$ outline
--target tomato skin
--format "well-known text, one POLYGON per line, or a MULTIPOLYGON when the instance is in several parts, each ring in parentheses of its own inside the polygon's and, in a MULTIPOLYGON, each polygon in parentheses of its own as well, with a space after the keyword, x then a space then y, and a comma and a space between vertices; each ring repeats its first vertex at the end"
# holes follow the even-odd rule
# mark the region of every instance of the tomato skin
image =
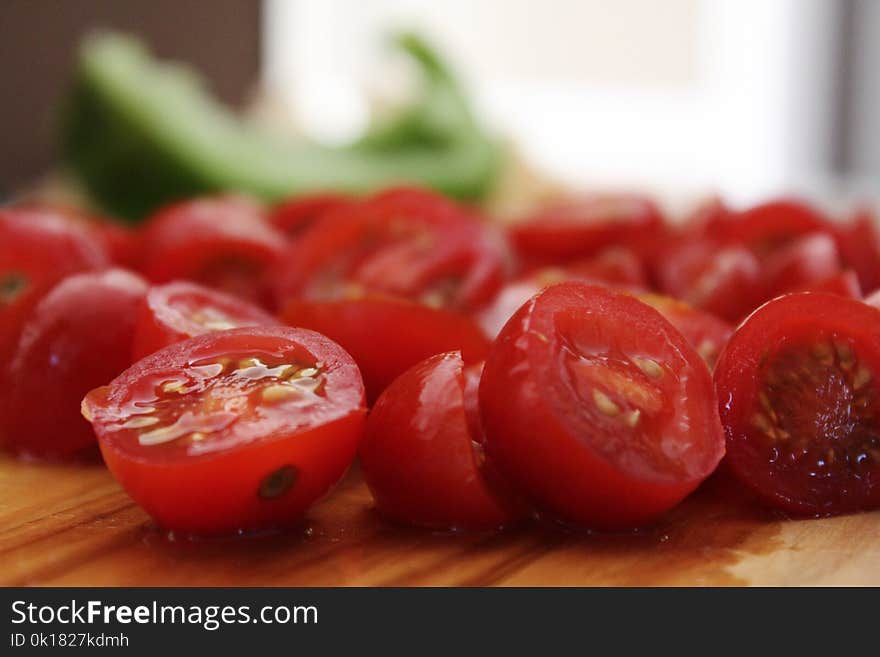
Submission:
POLYGON ((379 296, 368 296, 334 301, 291 300, 281 313, 281 319, 289 325, 312 329, 327 336, 337 342, 352 355, 362 372, 369 400, 374 400, 395 379, 411 367, 431 356, 451 350, 460 350, 465 363, 474 363, 484 359, 488 352, 489 342, 478 326, 470 318, 451 311, 433 308, 401 299, 379 296))
POLYGON ((866 290, 871 290, 880 287, 880 234, 878 234, 877 219, 872 210, 865 207, 856 212, 849 221, 835 227, 835 239, 842 259, 847 266, 852 268, 858 276, 861 287, 866 290))
POLYGON ((783 198, 763 203, 743 211, 729 214, 726 221, 718 221, 713 224, 714 237, 722 242, 743 244, 760 256, 765 254, 797 238, 813 233, 831 233, 830 223, 826 216, 807 203, 794 199, 783 198))
POLYGON ((839 255, 833 237, 824 233, 811 233, 795 239, 785 246, 770 254, 763 264, 766 292, 764 298, 768 299, 789 292, 806 288, 831 278, 840 272, 841 266, 839 255))
POLYGON ((329 301, 348 296, 353 289, 359 293, 396 296, 436 307, 444 307, 464 312, 474 309, 491 300, 507 274, 508 254, 506 245, 497 232, 477 219, 473 214, 438 194, 417 188, 399 188, 385 191, 359 202, 346 205, 321 217, 292 244, 276 272, 276 299, 281 308, 292 298, 329 301))
MULTIPOLYGON (((791 443, 806 459, 818 435, 826 443, 844 447, 848 437, 837 434, 836 412, 854 402, 825 389, 841 378, 839 374, 824 376, 812 390, 805 386, 786 392, 786 399, 797 406, 785 416, 782 409, 774 409, 783 422, 794 420, 816 432, 816 436, 792 434, 777 446, 762 436, 754 414, 766 412, 759 393, 766 392, 769 370, 786 348, 802 348, 802 362, 789 368, 801 377, 822 353, 812 351, 817 340, 847 341, 859 361, 875 373, 880 371, 880 310, 853 299, 824 293, 804 292, 779 297, 761 306, 739 327, 722 354, 715 369, 714 378, 727 445, 726 464, 742 484, 753 491, 767 504, 794 514, 823 515, 873 508, 880 506, 880 463, 870 462, 860 471, 841 464, 841 458, 829 460, 827 473, 823 475, 822 468, 789 457, 788 452, 772 455, 773 449, 788 450, 791 443)), ((857 422, 855 409, 842 426, 857 422)), ((864 409, 872 416, 877 412, 875 402, 864 409)), ((840 356, 831 353, 831 361, 835 363, 840 356)), ((786 381, 785 374, 773 378, 786 381)))
POLYGON ((519 519, 512 505, 506 504, 489 488, 480 471, 479 455, 474 444, 478 438, 471 433, 465 410, 465 382, 461 357, 456 351, 437 355, 418 364, 396 379, 379 397, 368 418, 365 436, 359 451, 364 477, 382 514, 398 522, 438 530, 488 530, 508 525, 519 519))
MULTIPOLYGON (((309 506, 325 494, 341 479, 356 455, 366 416, 363 384, 354 362, 339 346, 323 336, 307 330, 284 327, 249 327, 201 335, 169 346, 134 364, 110 383, 89 393, 83 402, 84 412, 90 415, 105 462, 129 494, 165 529, 199 535, 213 535, 278 528, 298 522, 309 506), (310 363, 320 363, 326 374, 324 403, 309 410, 265 407, 265 402, 258 402, 259 416, 242 414, 236 422, 221 430, 219 446, 201 451, 175 443, 143 446, 121 423, 131 416, 131 401, 168 378, 171 372, 183 372, 193 363, 243 353, 302 359, 306 353, 310 363), (263 495, 267 478, 286 469, 293 473, 291 486, 274 498, 263 495)), ((165 420, 181 417, 175 413, 165 420)))
POLYGON ((94 446, 94 433, 80 415, 80 402, 85 393, 115 376, 131 364, 131 343, 135 326, 135 311, 148 289, 142 278, 124 270, 112 269, 96 273, 80 273, 64 279, 41 300, 25 325, 6 372, 8 396, 0 407, 0 423, 5 447, 17 453, 47 458, 70 458, 94 446))
POLYGON ((791 291, 792 292, 824 292, 854 299, 861 299, 863 294, 858 277, 854 271, 847 269, 826 278, 813 282, 791 291))
POLYGON ((270 326, 279 324, 278 320, 257 306, 239 298, 197 284, 184 281, 176 281, 167 284, 151 287, 138 309, 137 326, 133 341, 133 360, 138 360, 166 346, 215 330, 252 326, 270 326), (195 313, 207 314, 218 319, 219 323, 214 328, 194 318, 195 313))
POLYGON ((267 223, 260 205, 242 197, 221 196, 192 199, 166 207, 149 218, 141 233, 141 271, 152 283, 163 283, 175 280, 191 280, 241 297, 271 308, 272 298, 268 273, 283 254, 287 243, 283 235, 267 223))
POLYGON ((323 216, 347 206, 355 201, 352 198, 341 194, 333 193, 317 193, 293 197, 277 204, 270 210, 268 219, 271 224, 291 239, 295 239, 323 216))
POLYGON ((711 380, 705 364, 685 340, 658 312, 630 296, 577 282, 564 282, 546 289, 515 313, 495 341, 483 373, 479 391, 481 415, 486 433, 487 460, 517 489, 527 495, 541 511, 570 524, 603 529, 628 528, 650 523, 678 503, 712 472, 723 454, 723 440, 711 380), (588 408, 572 401, 563 358, 568 339, 559 330, 563 320, 596 336, 613 336, 611 349, 636 349, 657 358, 664 354, 670 367, 681 368, 689 390, 681 392, 686 402, 690 433, 679 438, 690 456, 675 465, 683 468, 680 475, 638 474, 641 467, 654 468, 645 462, 627 467, 598 451, 605 439, 615 441, 625 448, 627 444, 584 418, 588 408))
POLYGON ((650 250, 664 233, 665 221, 658 207, 648 198, 626 194, 603 194, 569 200, 550 206, 510 228, 509 234, 517 254, 527 262, 537 265, 557 264, 593 255, 610 246, 627 246, 640 253, 650 250))

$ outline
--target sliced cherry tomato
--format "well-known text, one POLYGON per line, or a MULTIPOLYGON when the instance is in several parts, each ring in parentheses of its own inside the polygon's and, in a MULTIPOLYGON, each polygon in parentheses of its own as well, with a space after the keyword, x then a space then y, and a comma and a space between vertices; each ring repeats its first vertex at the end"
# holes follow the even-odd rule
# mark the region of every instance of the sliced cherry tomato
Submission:
POLYGON ((451 350, 461 350, 465 363, 473 363, 484 359, 488 351, 489 341, 473 320, 466 316, 446 310, 434 308, 392 297, 368 296, 334 301, 291 300, 282 312, 281 317, 288 324, 311 329, 324 334, 336 341, 352 355, 363 373, 369 399, 374 400, 395 379, 411 367, 431 356, 451 350))
POLYGON ((673 298, 655 294, 645 293, 635 295, 638 299, 654 308, 664 316, 687 340, 712 370, 720 354, 733 332, 733 328, 726 322, 708 313, 696 309, 683 302, 673 298))
POLYGON ((816 292, 824 292, 828 293, 856 299, 861 299, 863 294, 858 278, 853 270, 844 270, 834 275, 818 281, 813 282, 792 291, 797 292, 807 291, 816 292))
POLYGON ((462 208, 442 196, 420 189, 397 189, 384 192, 355 205, 349 205, 322 217, 295 242, 281 264, 278 276, 278 300, 281 308, 291 298, 302 297, 312 300, 334 300, 354 293, 393 295, 435 307, 471 310, 491 300, 505 277, 506 251, 498 236, 462 208))
POLYGON ((257 306, 241 299, 194 283, 178 281, 151 288, 140 306, 133 348, 134 359, 137 360, 166 346, 199 335, 213 331, 252 326, 271 326, 280 324, 278 320, 257 306))
POLYGON ((476 397, 476 389, 466 390, 463 362, 459 353, 451 352, 434 356, 410 369, 392 383, 381 395, 370 413, 364 438, 359 453, 365 480, 373 495, 377 508, 383 515, 402 523, 442 530, 486 530, 511 524, 521 517, 513 502, 507 501, 491 488, 481 471, 484 458, 480 436, 473 433, 467 418, 464 397, 468 392, 476 397))
POLYGON ((152 282, 161 283, 179 279, 191 280, 264 305, 271 305, 272 297, 267 273, 283 254, 287 243, 283 235, 267 223, 260 207, 247 199, 239 197, 212 197, 186 201, 163 209, 148 220, 142 235, 142 271, 152 282))
POLYGON ((283 201, 272 208, 269 214, 269 222, 290 238, 296 238, 323 216, 347 206, 354 201, 350 197, 333 193, 319 193, 310 195, 299 196, 283 201))
POLYGON ((730 340, 715 369, 715 380, 727 442, 727 460, 733 473, 771 505, 794 513, 827 514, 874 508, 880 505, 880 390, 880 310, 850 298, 820 293, 798 293, 777 298, 758 309, 742 324, 730 340))
POLYGON ((58 282, 66 276, 78 272, 102 268, 109 265, 110 259, 101 244, 82 226, 69 222, 62 214, 42 208, 0 208, 0 363, 7 363, 16 344, 21 327, 38 301, 58 282))
POLYGON ((649 285, 646 269, 640 258, 631 250, 624 247, 611 247, 602 251, 592 258, 572 262, 565 267, 566 271, 574 278, 578 278, 615 285, 639 288, 645 288, 649 285))
POLYGON ((668 295, 682 300, 694 307, 705 311, 731 322, 737 322, 757 306, 764 298, 761 282, 761 265, 756 256, 746 248, 734 245, 720 246, 710 241, 703 240, 680 245, 666 255, 665 259, 657 266, 657 276, 660 290, 668 295))
POLYGON ((593 255, 610 246, 619 245, 627 246, 639 253, 653 245, 664 232, 664 218, 656 205, 649 199, 635 195, 605 194, 566 201, 550 206, 528 219, 511 227, 510 236, 517 253, 527 262, 536 265, 557 264, 593 255))
POLYGON ((841 270, 840 258, 833 237, 824 233, 812 233, 794 239, 789 243, 767 256, 763 266, 764 271, 765 297, 769 299, 787 292, 804 289, 837 275, 841 270))
POLYGON ((20 453, 49 458, 64 458, 78 455, 95 444, 94 433, 80 415, 80 402, 85 393, 120 373, 131 363, 131 344, 134 332, 136 308, 146 293, 148 284, 139 277, 125 270, 106 270, 73 275, 63 280, 39 302, 25 325, 5 375, 4 398, 0 408, 0 434, 6 447, 20 453))
POLYGON ((565 282, 545 289, 516 313, 494 343, 481 379, 479 394, 489 462, 543 511, 565 522, 597 528, 636 527, 653 521, 679 502, 715 469, 725 449, 711 378, 705 363, 679 332, 655 310, 629 295, 578 282, 565 282))
POLYGON ((341 478, 353 460, 362 434, 365 414, 363 385, 355 363, 337 344, 314 332, 284 327, 235 329, 202 335, 164 348, 133 365, 108 385, 91 391, 83 402, 83 413, 92 422, 106 464, 130 495, 165 529, 198 534, 219 534, 291 525, 341 478))
POLYGON ((760 257, 795 239, 813 233, 822 232, 831 233, 831 228, 827 217, 808 204, 801 201, 790 199, 780 199, 759 205, 738 213, 732 213, 726 221, 714 223, 714 237, 724 242, 744 244, 760 257))
POLYGON ((880 287, 880 234, 878 234, 877 218, 870 209, 865 208, 858 211, 849 222, 836 227, 835 236, 839 252, 845 264, 855 270, 862 288, 868 290, 880 287))

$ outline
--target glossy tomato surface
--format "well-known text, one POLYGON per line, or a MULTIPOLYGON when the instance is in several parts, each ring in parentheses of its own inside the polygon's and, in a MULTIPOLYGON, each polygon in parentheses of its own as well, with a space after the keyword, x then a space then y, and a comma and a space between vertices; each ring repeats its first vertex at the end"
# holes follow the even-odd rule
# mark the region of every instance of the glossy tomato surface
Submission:
POLYGON ((366 432, 359 454, 365 479, 382 514, 398 522, 439 530, 483 530, 497 528, 515 522, 519 516, 512 503, 501 498, 499 492, 491 489, 481 471, 483 458, 482 437, 471 430, 465 408, 465 394, 476 396, 476 387, 466 390, 463 361, 456 351, 431 357, 406 372, 389 386, 378 399, 368 418, 366 432))
POLYGON ((792 512, 807 514, 830 514, 880 506, 880 387, 877 382, 880 371, 880 310, 855 300, 822 293, 802 293, 783 296, 757 309, 732 336, 715 369, 715 381, 727 443, 727 461, 735 475, 771 505, 792 512))
POLYGON ((765 298, 771 298, 789 292, 805 289, 834 277, 841 272, 841 261, 833 237, 826 233, 812 233, 794 239, 768 256, 763 265, 763 280, 765 288, 765 298))
POLYGON ((160 283, 181 279, 191 280, 264 305, 271 305, 272 297, 268 272, 282 255, 287 244, 285 237, 267 222, 261 207, 251 200, 241 197, 221 196, 194 199, 166 207, 148 219, 141 236, 142 248, 141 258, 142 270, 150 281, 160 283))
POLYGON ((279 324, 278 320, 256 305, 231 295, 194 283, 183 281, 177 281, 151 287, 139 308, 133 347, 134 360, 137 360, 168 345, 209 332, 251 326, 270 326, 279 324))
POLYGON ((353 203, 353 199, 344 195, 332 193, 320 193, 294 197, 279 203, 272 208, 268 216, 269 222, 289 238, 294 239, 301 235, 308 228, 323 216, 353 203))
POLYGON ((679 332, 655 310, 628 295, 577 282, 566 282, 547 288, 522 307, 507 324, 493 345, 480 382, 479 397, 489 462, 547 515, 575 525, 607 529, 631 528, 651 522, 677 504, 714 470, 725 450, 711 378, 705 363, 679 332))
POLYGON ((38 303, 27 321, 9 363, 5 363, 4 399, 0 404, 0 429, 4 446, 18 453, 51 458, 67 458, 94 446, 95 440, 90 426, 80 417, 80 403, 83 395, 96 386, 104 384, 130 365, 136 310, 146 293, 148 284, 139 277, 122 269, 73 275, 63 280, 38 303))
POLYGON ((386 191, 323 216, 295 241, 281 263, 277 276, 277 295, 280 308, 293 297, 314 300, 333 300, 354 294, 379 294, 395 296, 434 307, 470 310, 490 301, 506 275, 506 248, 498 235, 467 211, 446 198, 424 190, 403 188, 386 191))
POLYGON ((835 227, 835 237, 840 254, 845 264, 856 272, 861 286, 866 290, 872 290, 880 287, 880 235, 878 229, 877 218, 871 209, 864 208, 857 211, 850 220, 835 227))
POLYGON ((357 368, 344 349, 315 332, 285 327, 235 329, 202 335, 170 346, 143 359, 105 386, 89 392, 83 403, 83 414, 92 421, 105 462, 126 490, 163 528, 197 534, 219 534, 291 525, 341 478, 354 458, 362 434, 365 414, 363 385, 357 368))
POLYGON ((795 199, 784 198, 763 203, 743 211, 731 213, 727 216, 726 221, 718 221, 713 224, 713 237, 722 241, 743 244, 758 255, 763 256, 796 239, 812 233, 831 233, 831 226, 826 216, 808 203, 795 199))
POLYGON ((395 379, 411 367, 432 355, 459 349, 465 362, 472 363, 483 360, 488 352, 489 341, 474 321, 468 317, 451 311, 434 308, 392 297, 366 296, 334 301, 291 300, 282 312, 281 318, 287 324, 311 329, 326 335, 337 342, 351 354, 361 369, 369 398, 373 401, 395 379))

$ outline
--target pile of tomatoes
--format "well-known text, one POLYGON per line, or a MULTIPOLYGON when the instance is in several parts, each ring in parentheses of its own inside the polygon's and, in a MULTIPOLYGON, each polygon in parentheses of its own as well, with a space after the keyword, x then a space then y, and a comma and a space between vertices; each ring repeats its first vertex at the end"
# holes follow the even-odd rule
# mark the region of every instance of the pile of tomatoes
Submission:
POLYGON ((880 238, 869 212, 833 222, 808 205, 783 199, 738 212, 714 200, 684 221, 669 222, 650 198, 606 194, 561 202, 507 228, 426 189, 398 188, 360 199, 333 194, 297 198, 270 208, 236 196, 193 199, 161 210, 136 229, 61 208, 21 204, 0 210, 0 442, 9 451, 34 457, 72 459, 99 453, 126 490, 162 527, 201 535, 289 526, 336 484, 357 457, 378 510, 392 520, 433 529, 493 529, 540 517, 572 526, 613 530, 650 524, 687 496, 723 462, 732 475, 771 506, 799 514, 828 514, 880 507, 880 303, 862 294, 880 287, 880 238))

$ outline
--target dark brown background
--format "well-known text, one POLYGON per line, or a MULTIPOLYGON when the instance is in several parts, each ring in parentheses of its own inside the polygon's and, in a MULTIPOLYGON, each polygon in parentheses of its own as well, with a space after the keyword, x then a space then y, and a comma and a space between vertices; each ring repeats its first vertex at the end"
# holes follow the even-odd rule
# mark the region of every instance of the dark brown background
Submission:
POLYGON ((2 86, 0 97, 0 194, 7 192, 43 173, 52 161, 54 122, 58 99, 63 94, 74 59, 75 47, 80 37, 89 31, 110 27, 141 35, 159 55, 190 62, 205 74, 217 95, 235 105, 242 102, 258 75, 260 60, 260 31, 262 8, 260 0, 0 0, 0 79, 2 86))

